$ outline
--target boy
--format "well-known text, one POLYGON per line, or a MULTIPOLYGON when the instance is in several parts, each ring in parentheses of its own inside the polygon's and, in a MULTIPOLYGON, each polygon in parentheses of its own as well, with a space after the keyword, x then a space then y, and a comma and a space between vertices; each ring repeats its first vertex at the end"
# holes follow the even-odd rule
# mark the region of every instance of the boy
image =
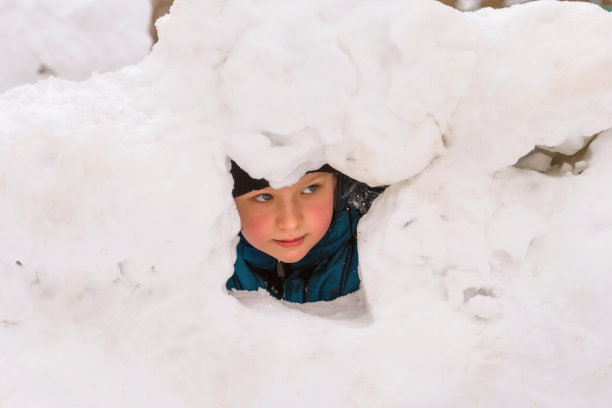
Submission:
POLYGON ((227 290, 257 290, 262 287, 277 298, 299 303, 331 300, 358 290, 359 286, 356 226, 362 214, 350 203, 347 192, 350 185, 355 182, 326 165, 315 171, 305 174, 296 184, 278 189, 271 188, 265 179, 254 180, 232 160, 231 173, 234 179, 233 194, 241 222, 240 240, 237 247, 237 257, 234 267, 234 273, 226 283, 227 290))

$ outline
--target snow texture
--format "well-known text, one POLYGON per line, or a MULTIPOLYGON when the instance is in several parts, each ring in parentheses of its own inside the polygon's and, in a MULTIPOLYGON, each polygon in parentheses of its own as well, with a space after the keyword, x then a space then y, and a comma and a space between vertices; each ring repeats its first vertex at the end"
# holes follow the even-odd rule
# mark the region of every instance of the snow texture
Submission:
POLYGON ((117 69, 123 66, 141 61, 150 52, 151 40, 148 31, 151 12, 151 0, 18 0, 0 0, 0 37, 4 39, 1 46, 3 61, 0 71, 0 92, 25 83, 32 82, 52 76, 75 80, 84 80, 94 71, 104 72, 117 69))
POLYGON ((612 101, 612 15, 592 4, 535 2, 504 9, 463 13, 433 1, 315 0, 183 0, 158 22, 161 40, 142 63, 76 83, 54 78, 11 90, 0 96, 0 370, 0 405, 8 407, 126 406, 133 407, 273 407, 277 406, 370 407, 518 407, 607 407, 612 397, 612 300, 611 209, 612 101), (295 181, 303 172, 327 162, 369 185, 391 184, 358 226, 362 291, 330 303, 294 305, 276 301, 264 293, 226 293, 224 283, 231 274, 239 222, 231 196, 228 155, 256 177, 266 177, 278 186, 295 181), (540 156, 521 168, 512 166, 538 145, 572 154, 594 135, 578 171, 548 171, 540 156))

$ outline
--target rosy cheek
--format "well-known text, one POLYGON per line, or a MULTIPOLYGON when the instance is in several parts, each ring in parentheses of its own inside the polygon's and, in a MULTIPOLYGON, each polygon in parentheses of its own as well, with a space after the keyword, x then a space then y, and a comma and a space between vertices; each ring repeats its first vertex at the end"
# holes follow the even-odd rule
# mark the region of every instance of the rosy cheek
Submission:
POLYGON ((248 220, 243 220, 242 223, 243 234, 248 241, 253 245, 258 245, 258 243, 267 240, 270 233, 270 229, 265 217, 255 217, 248 220))
POLYGON ((325 233, 329 227, 331 220, 333 211, 332 206, 332 202, 328 203, 323 203, 312 208, 311 213, 311 219, 317 231, 325 233))

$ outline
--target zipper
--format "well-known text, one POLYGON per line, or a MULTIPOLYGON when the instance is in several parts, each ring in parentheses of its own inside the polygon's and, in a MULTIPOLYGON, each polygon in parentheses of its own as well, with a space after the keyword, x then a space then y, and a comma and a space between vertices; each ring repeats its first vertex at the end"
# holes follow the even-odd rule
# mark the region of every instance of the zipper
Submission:
POLYGON ((289 269, 290 268, 288 264, 280 261, 277 261, 276 272, 277 270, 277 275, 279 279, 279 284, 277 296, 278 299, 283 299, 284 297, 284 284, 286 280, 288 275, 289 269))
POLYGON ((357 246, 355 233, 353 230, 353 222, 351 213, 350 206, 346 205, 345 209, 348 213, 349 217, 349 227, 351 234, 351 238, 350 243, 345 260, 343 267, 341 284, 340 287, 341 291, 340 296, 346 295, 346 285, 348 280, 348 276, 352 265, 353 252, 355 249, 356 244, 357 246))

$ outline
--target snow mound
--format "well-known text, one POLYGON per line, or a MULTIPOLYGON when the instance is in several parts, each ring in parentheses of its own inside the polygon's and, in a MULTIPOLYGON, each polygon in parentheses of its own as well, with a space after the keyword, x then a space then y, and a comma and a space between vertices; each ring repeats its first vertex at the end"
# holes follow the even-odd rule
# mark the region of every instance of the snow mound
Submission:
POLYGON ((610 370, 612 260, 607 245, 612 239, 611 194, 605 188, 611 181, 612 130, 612 15, 593 5, 545 2, 465 14, 433 1, 276 0, 177 0, 170 14, 159 21, 160 41, 141 64, 76 83, 53 79, 11 90, 0 96, 0 326, 1 368, 0 401, 7 406, 278 406, 296 406, 606 406, 612 397, 610 370), (328 304, 288 305, 259 292, 228 297, 223 285, 231 274, 238 221, 231 196, 228 155, 256 177, 268 177, 276 186, 293 182, 302 172, 327 162, 370 185, 392 184, 359 224, 362 291, 328 304), (578 171, 547 172, 541 158, 522 168, 513 165, 538 145, 571 154, 593 135, 578 171))
POLYGON ((52 76, 81 81, 89 77, 92 71, 104 72, 117 69, 123 66, 139 62, 150 52, 151 40, 148 30, 151 12, 151 0, 55 0, 51 2, 43 0, 31 0, 9 1, 2 1, 2 12, 0 16, 0 36, 4 39, 0 47, 3 55, 3 62, 0 68, 0 92, 25 83, 29 83, 52 76))

